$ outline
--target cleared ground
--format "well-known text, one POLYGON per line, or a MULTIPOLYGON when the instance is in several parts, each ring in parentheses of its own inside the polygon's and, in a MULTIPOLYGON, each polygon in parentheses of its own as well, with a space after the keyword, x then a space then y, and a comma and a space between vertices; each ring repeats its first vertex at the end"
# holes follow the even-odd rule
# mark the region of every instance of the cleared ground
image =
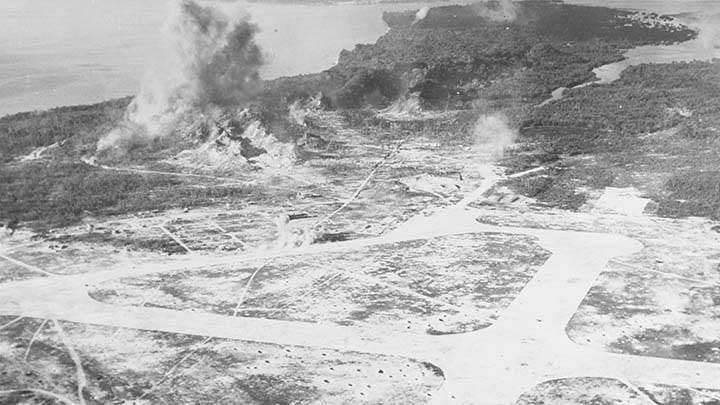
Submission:
POLYGON ((83 403, 121 401, 190 403, 209 398, 214 402, 301 403, 513 403, 635 403, 660 402, 713 403, 720 378, 712 330, 716 330, 718 236, 709 220, 665 220, 642 215, 642 203, 631 191, 606 190, 578 213, 548 209, 496 185, 506 177, 465 138, 463 147, 438 148, 407 143, 397 150, 379 151, 367 163, 345 172, 328 173, 326 186, 338 194, 278 193, 255 204, 222 205, 124 216, 91 218, 82 226, 55 229, 40 238, 21 232, 3 241, 0 294, 2 360, 8 367, 2 381, 2 393, 8 401, 83 403), (287 237, 275 222, 280 214, 293 215, 287 237), (430 170, 445 159, 458 178, 430 170), (301 205, 305 200, 335 197, 330 203, 301 205), (309 232, 316 243, 298 247, 309 232), (684 327, 682 334, 661 325, 684 327), (666 296, 680 297, 669 305, 666 296))
POLYGON ((434 334, 457 333, 480 329, 490 325, 523 287, 549 255, 529 237, 487 233, 451 236, 372 246, 364 249, 274 259, 249 267, 225 266, 203 270, 118 279, 93 286, 89 293, 94 299, 111 304, 150 306, 182 310, 195 310, 254 317, 315 322, 330 322, 392 332, 404 331, 434 334), (240 298, 237 291, 244 291, 240 298))
MULTIPOLYGON (((0 333, 0 353, 4 366, 0 376, 0 383, 4 390, 16 388, 21 390, 0 396, 5 403, 24 402, 79 402, 79 388, 86 403, 228 403, 264 404, 269 403, 306 403, 331 398, 337 403, 369 403, 407 401, 420 404, 428 399, 427 393, 436 389, 443 381, 442 373, 431 365, 403 358, 220 339, 206 339, 196 336, 108 327, 24 318, 5 327, 0 333)), ((16 318, 1 317, 0 324, 4 325, 16 318)))
POLYGON ((637 404, 641 403, 656 404, 701 404, 708 405, 720 403, 717 397, 720 393, 719 391, 689 389, 659 384, 645 384, 641 385, 609 378, 573 378, 553 380, 542 383, 522 395, 515 405, 543 404, 547 405, 576 404, 637 404))

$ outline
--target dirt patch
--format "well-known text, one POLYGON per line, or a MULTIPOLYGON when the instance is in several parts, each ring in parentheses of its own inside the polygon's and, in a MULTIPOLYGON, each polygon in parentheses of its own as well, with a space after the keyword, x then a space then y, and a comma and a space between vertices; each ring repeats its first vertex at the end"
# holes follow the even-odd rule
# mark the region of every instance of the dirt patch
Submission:
MULTIPOLYGON (((131 401, 154 403, 240 402, 250 404, 278 403, 283 404, 299 404, 323 402, 340 403, 376 403, 388 400, 417 403, 425 403, 428 395, 439 387, 443 379, 442 373, 427 364, 404 358, 216 339, 208 340, 201 337, 59 322, 67 338, 63 343, 52 323, 34 319, 23 319, 0 331, 0 358, 6 366, 0 373, 0 390, 19 390, 0 397, 2 401, 37 398, 39 403, 53 400, 52 396, 25 390, 30 389, 43 390, 77 402, 76 365, 68 354, 67 343, 78 353, 87 383, 82 393, 89 404, 131 401)), ((0 316, 0 325, 13 318, 0 316)))
POLYGON ((4 261, 0 257, 0 283, 15 281, 25 280, 37 277, 43 276, 42 274, 35 272, 30 271, 27 269, 15 264, 4 261))
POLYGON ((550 254, 538 246, 531 237, 493 233, 460 235, 380 245, 338 253, 327 253, 276 258, 265 264, 254 277, 244 301, 238 307, 238 301, 257 266, 241 268, 224 267, 111 281, 94 286, 90 291, 91 297, 104 302, 126 305, 149 305, 182 310, 201 310, 231 315, 236 308, 241 316, 334 323, 380 328, 389 332, 398 331, 436 334, 465 332, 483 328, 491 324, 546 260, 550 254))
POLYGON ((568 326, 569 336, 577 342, 599 347, 612 352, 697 361, 720 362, 720 344, 716 332, 720 326, 720 285, 705 284, 701 279, 695 280, 679 278, 669 274, 652 273, 638 269, 625 269, 602 273, 598 285, 592 288, 568 326), (597 324, 604 325, 598 330, 597 324))
POLYGON ((638 403, 640 395, 621 382, 610 378, 573 378, 571 379, 561 379, 549 381, 538 385, 528 392, 524 393, 515 404, 520 405, 542 404, 553 405, 569 404, 588 405, 634 404, 638 403))
POLYGON ((533 404, 556 405, 572 404, 585 405, 613 405, 647 403, 653 403, 663 405, 707 405, 720 403, 716 398, 718 392, 659 384, 629 384, 610 378, 579 377, 553 380, 541 383, 522 395, 515 405, 529 405, 533 404))

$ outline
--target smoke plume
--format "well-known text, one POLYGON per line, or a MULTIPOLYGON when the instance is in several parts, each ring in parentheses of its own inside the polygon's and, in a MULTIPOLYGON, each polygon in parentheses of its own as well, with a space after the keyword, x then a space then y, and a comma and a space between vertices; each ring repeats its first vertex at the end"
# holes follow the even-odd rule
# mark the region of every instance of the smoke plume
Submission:
POLYGON ((475 145, 475 150, 487 154, 493 159, 498 159, 502 158, 507 149, 514 143, 517 136, 517 130, 512 128, 507 117, 501 113, 491 113, 480 117, 476 122, 473 131, 475 145))
POLYGON ((425 6, 420 9, 416 12, 415 19, 412 24, 414 24, 413 25, 422 20, 426 17, 430 9, 429 7, 425 6))
POLYGON ((143 142, 170 135, 185 123, 195 123, 199 116, 212 115, 213 110, 230 107, 240 108, 259 90, 260 84, 259 68, 262 63, 262 52, 253 40, 257 28, 249 22, 249 16, 245 14, 232 18, 213 8, 200 6, 192 0, 173 0, 172 10, 163 28, 165 52, 148 72, 142 84, 140 92, 128 108, 124 123, 98 142, 99 151, 113 147, 123 148, 129 144, 143 142))
POLYGON ((511 0, 492 0, 490 1, 475 3, 469 6, 479 16, 492 21, 502 21, 507 22, 514 21, 517 16, 517 9, 511 0))

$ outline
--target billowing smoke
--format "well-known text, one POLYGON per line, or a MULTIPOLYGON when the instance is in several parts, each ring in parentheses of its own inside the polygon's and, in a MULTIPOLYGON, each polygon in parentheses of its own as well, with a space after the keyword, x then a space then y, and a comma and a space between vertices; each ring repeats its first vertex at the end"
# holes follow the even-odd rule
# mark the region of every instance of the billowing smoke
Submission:
MULTIPOLYGON (((507 22, 514 21, 517 17, 517 11, 516 7, 511 0, 490 0, 471 4, 468 6, 475 15, 492 21, 501 22, 507 22)), ((430 7, 423 7, 416 12, 412 26, 426 18, 430 10, 430 7)))
POLYGON ((501 159, 508 148, 514 143, 518 133, 516 129, 512 128, 507 117, 501 113, 490 113, 492 114, 483 115, 477 120, 473 129, 474 143, 475 150, 481 153, 486 154, 493 159, 501 159))
POLYGON ((429 7, 425 6, 418 10, 415 16, 415 20, 413 21, 413 25, 414 24, 426 18, 427 15, 430 9, 429 7))
POLYGON ((517 9, 511 0, 490 0, 492 1, 481 2, 470 5, 471 9, 479 16, 494 21, 503 21, 507 22, 516 20, 517 14, 517 9))
POLYGON ((420 100, 419 93, 412 93, 408 95, 404 95, 399 98, 390 106, 380 112, 380 115, 396 120, 419 118, 423 115, 422 105, 420 100))
POLYGON ((698 44, 714 57, 718 57, 718 49, 720 49, 720 13, 704 14, 699 13, 695 15, 693 19, 685 19, 689 26, 699 29, 699 34, 697 40, 698 44))
POLYGON ((99 151, 114 147, 124 148, 129 144, 143 142, 170 135, 180 128, 197 122, 197 117, 210 116, 218 109, 230 107, 241 108, 260 88, 260 78, 258 70, 262 63, 262 52, 253 40, 257 30, 245 13, 233 18, 215 9, 199 5, 192 0, 172 0, 172 11, 163 28, 166 55, 158 55, 158 61, 148 72, 139 94, 128 108, 124 123, 98 142, 99 151))

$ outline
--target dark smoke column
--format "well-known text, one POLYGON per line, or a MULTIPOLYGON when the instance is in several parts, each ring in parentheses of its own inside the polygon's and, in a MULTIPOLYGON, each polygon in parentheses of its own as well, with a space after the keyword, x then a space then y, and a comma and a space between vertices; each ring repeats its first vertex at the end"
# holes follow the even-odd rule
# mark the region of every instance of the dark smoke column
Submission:
POLYGON ((183 126, 192 126, 198 118, 211 116, 221 109, 240 108, 257 93, 261 85, 259 70, 263 62, 262 53, 254 40, 257 29, 246 14, 233 18, 211 7, 204 7, 191 0, 179 0, 174 3, 163 28, 165 51, 147 72, 139 94, 128 108, 124 123, 99 141, 98 150, 121 148, 181 132, 183 126))

